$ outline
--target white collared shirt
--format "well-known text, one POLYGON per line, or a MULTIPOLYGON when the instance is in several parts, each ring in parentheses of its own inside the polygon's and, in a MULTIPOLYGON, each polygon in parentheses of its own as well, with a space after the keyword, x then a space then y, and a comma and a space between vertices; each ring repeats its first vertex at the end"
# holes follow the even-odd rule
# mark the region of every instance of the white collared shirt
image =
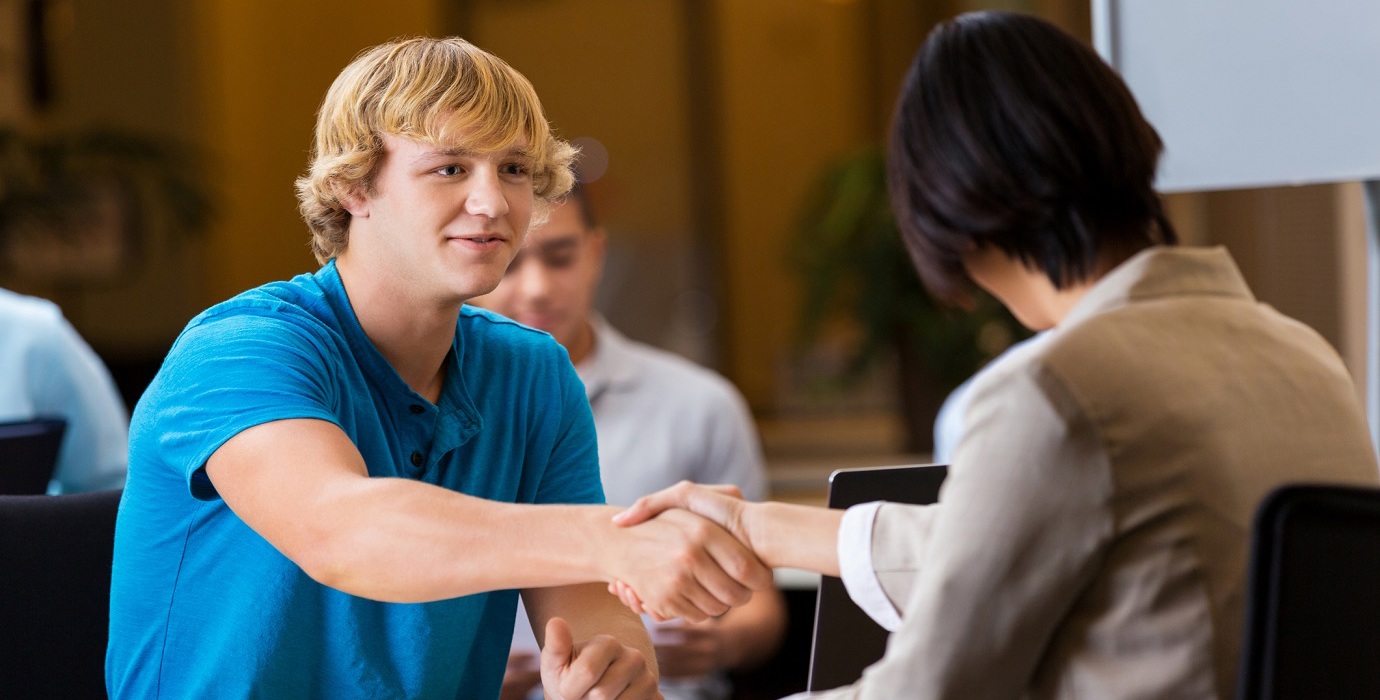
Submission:
POLYGON ((766 496, 766 476, 760 446, 746 403, 736 389, 722 377, 679 356, 628 339, 601 318, 594 319, 595 343, 591 353, 575 368, 585 385, 594 416, 605 496, 610 504, 628 505, 640 497, 687 479, 698 483, 738 485, 748 500, 760 500, 766 496))
MULTIPOLYGON (((592 351, 575 368, 584 385, 595 419, 601 475, 606 499, 609 504, 628 505, 640 497, 686 480, 711 484, 735 484, 749 501, 766 498, 767 480, 760 445, 746 402, 728 380, 679 356, 626 338, 599 316, 592 319, 595 341, 592 351)), ((727 697, 730 688, 722 674, 703 677, 663 679, 660 688, 667 700, 695 700, 727 697)), ((514 650, 539 654, 524 608, 520 607, 514 634, 514 650)), ((664 631, 647 619, 654 642, 664 631)), ((541 697, 540 687, 532 692, 533 699, 541 697)))

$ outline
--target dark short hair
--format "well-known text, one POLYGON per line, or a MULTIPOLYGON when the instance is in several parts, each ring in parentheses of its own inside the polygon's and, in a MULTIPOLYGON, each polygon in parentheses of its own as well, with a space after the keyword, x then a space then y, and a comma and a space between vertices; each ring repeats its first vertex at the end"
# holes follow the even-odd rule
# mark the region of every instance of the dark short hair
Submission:
POLYGON ((1087 46, 1041 19, 1018 13, 993 11, 961 15, 936 27, 915 56, 894 113, 888 153, 888 181, 898 225, 921 279, 935 297, 964 302, 973 288, 961 260, 970 249, 992 246, 1044 273, 1058 289, 1090 279, 1103 253, 1126 256, 1151 245, 1178 242, 1152 184, 1163 144, 1120 78, 1087 46))

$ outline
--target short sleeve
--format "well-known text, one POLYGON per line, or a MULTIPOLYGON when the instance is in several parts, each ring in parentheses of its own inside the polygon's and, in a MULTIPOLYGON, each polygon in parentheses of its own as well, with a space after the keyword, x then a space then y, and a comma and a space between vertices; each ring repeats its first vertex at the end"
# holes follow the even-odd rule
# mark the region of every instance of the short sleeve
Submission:
POLYGON ((135 434, 134 445, 151 439, 162 462, 181 472, 193 496, 207 501, 218 497, 203 468, 212 454, 228 440, 249 427, 284 419, 321 419, 339 425, 337 392, 330 378, 334 354, 328 332, 313 325, 313 320, 289 309, 254 309, 208 317, 188 328, 173 346, 140 412, 150 412, 152 435, 135 434))
POLYGON ((606 503, 600 477, 597 441, 592 412, 581 381, 562 350, 562 357, 555 370, 559 383, 559 419, 557 433, 537 495, 536 503, 599 504, 606 503))

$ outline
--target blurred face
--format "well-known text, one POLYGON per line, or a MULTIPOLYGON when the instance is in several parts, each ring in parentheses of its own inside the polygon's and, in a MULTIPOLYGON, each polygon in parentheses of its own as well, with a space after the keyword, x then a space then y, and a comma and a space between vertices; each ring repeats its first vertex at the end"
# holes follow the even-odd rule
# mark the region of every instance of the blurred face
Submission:
POLYGON ((352 213, 349 244, 339 258, 340 268, 365 268, 407 291, 458 302, 487 292, 496 286, 522 242, 532 216, 534 196, 529 158, 524 154, 525 140, 521 138, 512 148, 496 153, 473 152, 459 143, 452 146, 436 146, 393 135, 383 135, 384 154, 370 191, 349 196, 346 208, 352 213))
POLYGON ((602 273, 605 240, 602 230, 588 228, 583 221, 578 202, 565 202, 554 208, 548 221, 529 233, 526 244, 517 254, 497 288, 489 294, 472 300, 473 304, 495 311, 526 325, 548 332, 566 348, 574 362, 580 362, 593 346, 592 330, 589 323, 595 292, 602 273))

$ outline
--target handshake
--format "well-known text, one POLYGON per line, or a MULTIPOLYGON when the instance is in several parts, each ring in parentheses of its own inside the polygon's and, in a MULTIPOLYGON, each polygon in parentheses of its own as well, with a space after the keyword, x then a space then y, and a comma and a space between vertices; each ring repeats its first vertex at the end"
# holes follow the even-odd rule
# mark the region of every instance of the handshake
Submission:
MULTIPOLYGON (((600 519, 592 536, 600 543, 597 568, 611 593, 634 612, 662 621, 680 617, 692 623, 720 617, 731 609, 748 603, 754 593, 773 587, 772 568, 786 565, 838 576, 837 533, 842 511, 772 502, 750 503, 743 500, 740 491, 734 486, 706 486, 683 482, 643 498, 606 521, 610 508, 588 513, 600 519)), ((541 672, 509 664, 502 697, 524 697, 535 682, 543 682, 549 698, 586 698, 595 688, 611 697, 657 697, 652 669, 643 665, 642 657, 609 636, 597 637, 597 643, 573 644, 564 620, 553 618, 548 624, 541 656, 541 672), (628 690, 635 687, 653 688, 646 696, 628 690)), ((668 650, 658 644, 658 657, 668 650)))
POLYGON ((660 621, 678 617, 694 622, 718 616, 749 600, 753 592, 771 587, 773 567, 792 566, 838 576, 836 541, 840 511, 770 502, 748 504, 735 486, 701 486, 687 481, 642 498, 613 518, 614 524, 625 529, 634 547, 623 553, 628 558, 617 565, 608 590, 635 612, 648 615, 660 621))

